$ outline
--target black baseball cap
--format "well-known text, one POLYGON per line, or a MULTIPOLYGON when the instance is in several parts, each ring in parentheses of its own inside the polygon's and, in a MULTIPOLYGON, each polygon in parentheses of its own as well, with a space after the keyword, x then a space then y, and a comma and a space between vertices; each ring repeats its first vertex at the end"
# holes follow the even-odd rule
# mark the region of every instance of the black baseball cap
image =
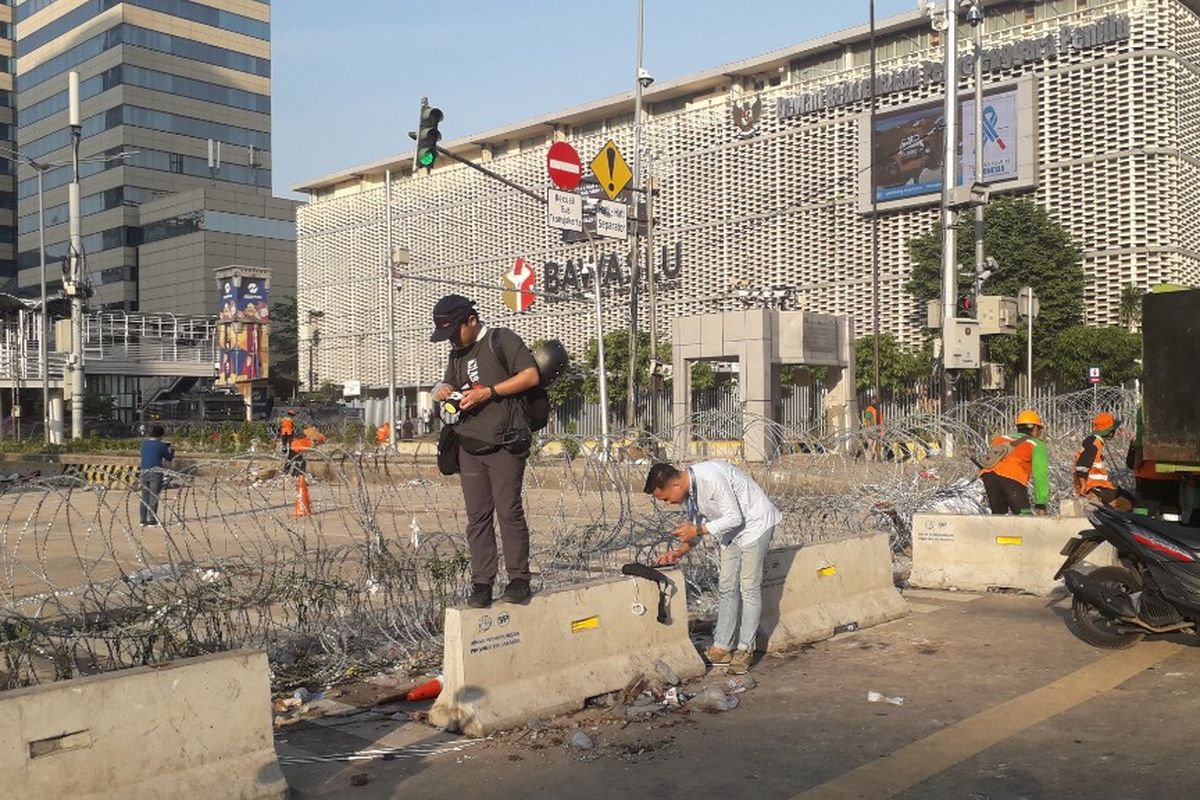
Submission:
POLYGON ((433 311, 434 330, 430 337, 430 342, 435 342, 447 340, 457 327, 471 315, 476 315, 477 311, 472 300, 460 295, 448 295, 441 298, 435 305, 433 311))

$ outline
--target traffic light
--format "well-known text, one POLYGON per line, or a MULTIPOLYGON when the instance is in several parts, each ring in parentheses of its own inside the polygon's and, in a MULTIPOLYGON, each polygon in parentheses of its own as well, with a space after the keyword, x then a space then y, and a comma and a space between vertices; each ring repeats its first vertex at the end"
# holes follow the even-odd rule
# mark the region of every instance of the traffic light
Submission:
POLYGON ((438 126, 443 118, 442 110, 430 106, 427 98, 422 98, 416 139, 417 144, 413 167, 414 172, 419 168, 431 169, 438 157, 437 144, 441 137, 438 126))
POLYGON ((968 295, 959 298, 957 305, 958 317, 965 318, 973 317, 975 312, 975 297, 968 295))

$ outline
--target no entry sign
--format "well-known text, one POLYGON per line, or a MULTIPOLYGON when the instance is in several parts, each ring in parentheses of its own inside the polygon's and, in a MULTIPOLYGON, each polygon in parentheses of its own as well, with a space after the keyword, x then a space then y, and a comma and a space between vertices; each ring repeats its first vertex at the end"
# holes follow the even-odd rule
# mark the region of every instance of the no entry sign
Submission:
POLYGON ((580 158, 576 150, 569 144, 565 142, 556 142, 550 148, 547 157, 547 167, 550 179, 555 185, 561 189, 570 191, 578 187, 582 177, 582 166, 580 158))

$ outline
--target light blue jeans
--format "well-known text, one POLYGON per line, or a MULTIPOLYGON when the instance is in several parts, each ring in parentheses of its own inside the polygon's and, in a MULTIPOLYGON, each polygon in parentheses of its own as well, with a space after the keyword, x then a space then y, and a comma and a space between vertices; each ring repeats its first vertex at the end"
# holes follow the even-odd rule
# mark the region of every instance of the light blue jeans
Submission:
POLYGON ((738 631, 737 646, 753 651, 762 609, 761 588, 763 577, 763 565, 774 531, 774 525, 756 540, 745 546, 731 545, 722 547, 719 577, 719 601, 717 622, 714 634, 714 645, 730 650, 734 649, 734 632, 738 631))

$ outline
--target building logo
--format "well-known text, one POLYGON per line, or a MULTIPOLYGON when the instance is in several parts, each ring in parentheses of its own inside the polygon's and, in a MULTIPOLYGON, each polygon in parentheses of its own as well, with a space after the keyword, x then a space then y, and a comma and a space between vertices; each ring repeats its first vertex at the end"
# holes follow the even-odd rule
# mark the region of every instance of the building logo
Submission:
POLYGON ((753 99, 748 99, 740 102, 736 100, 731 102, 731 111, 734 124, 738 129, 735 138, 740 139, 748 139, 758 136, 760 131, 758 126, 761 118, 762 106, 762 100, 760 95, 755 95, 753 99))
POLYGON ((478 618, 477 624, 479 632, 486 632, 492 627, 493 621, 490 615, 485 614, 478 618))

